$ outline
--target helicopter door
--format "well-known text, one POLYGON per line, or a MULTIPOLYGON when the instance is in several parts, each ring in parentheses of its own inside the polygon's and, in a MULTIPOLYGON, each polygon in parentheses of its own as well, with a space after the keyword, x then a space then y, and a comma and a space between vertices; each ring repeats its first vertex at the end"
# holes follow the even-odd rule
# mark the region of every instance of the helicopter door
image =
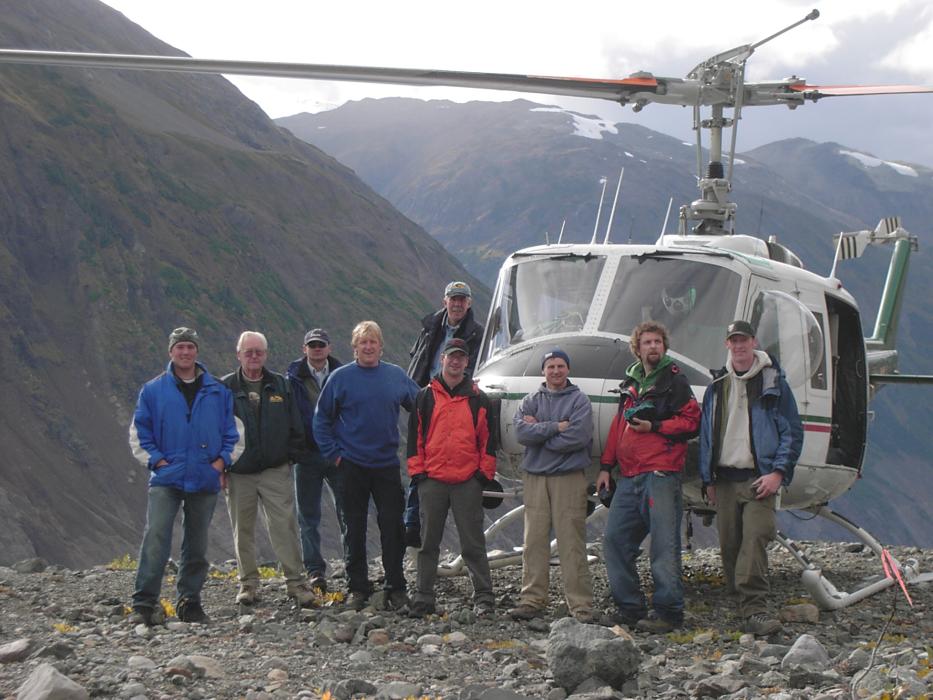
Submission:
POLYGON ((864 457, 867 436, 868 402, 868 379, 866 373, 865 345, 858 311, 851 305, 837 298, 827 295, 826 300, 830 332, 831 367, 829 373, 832 392, 832 426, 827 456, 827 463, 844 465, 860 470, 864 457))

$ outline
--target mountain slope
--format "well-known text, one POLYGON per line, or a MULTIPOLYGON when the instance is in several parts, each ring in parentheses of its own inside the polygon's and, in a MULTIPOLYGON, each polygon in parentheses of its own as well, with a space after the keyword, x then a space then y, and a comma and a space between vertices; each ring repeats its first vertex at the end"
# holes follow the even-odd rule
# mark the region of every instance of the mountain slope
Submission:
MULTIPOLYGON (((0 399, 0 438, 6 458, 0 472, 0 565, 35 554, 68 565, 99 561, 136 549, 145 511, 145 472, 132 461, 125 434, 140 384, 166 366, 166 334, 177 325, 194 325, 203 336, 202 360, 218 376, 233 368, 236 336, 247 327, 265 332, 272 343, 270 365, 280 370, 300 352, 300 339, 307 327, 325 325, 336 340, 336 354, 347 359, 349 331, 357 320, 374 317, 386 331, 388 359, 403 361, 421 315, 436 306, 446 281, 464 277, 477 286, 479 307, 489 294, 443 248, 338 162, 278 128, 223 78, 37 67, 0 67, 0 352, 6 360, 7 388, 0 399)), ((27 48, 168 54, 178 53, 96 0, 40 1, 10 5, 0 18, 0 45, 27 48)), ((215 540, 226 547, 230 531, 221 523, 215 540)))
MULTIPOLYGON (((600 123, 597 119, 527 102, 454 104, 450 102, 388 99, 352 102, 328 113, 295 115, 276 122, 338 158, 456 254, 470 270, 491 284, 503 256, 521 247, 554 239, 566 218, 565 241, 589 241, 593 234, 601 177, 608 176, 609 185, 597 239, 602 240, 617 174, 624 165, 625 175, 611 240, 650 243, 657 239, 670 196, 676 205, 695 199, 696 152, 692 146, 636 125, 600 123)), ((921 238, 921 252, 913 257, 900 329, 901 372, 933 373, 925 352, 933 340, 933 310, 925 301, 933 296, 933 257, 925 248, 933 211, 933 173, 927 168, 888 164, 837 145, 791 140, 768 145, 736 158, 734 199, 738 204, 738 231, 777 238, 800 255, 809 269, 827 274, 833 261, 833 233, 874 227, 881 216, 901 215, 905 226, 921 238)), ((871 406, 877 415, 870 428, 871 443, 862 480, 834 506, 886 540, 930 546, 933 540, 925 515, 931 492, 911 485, 925 482, 933 440, 927 430, 929 387, 886 387, 871 406)), ((866 335, 871 331, 890 252, 870 249, 863 260, 841 263, 838 274, 861 304, 866 335)), ((794 535, 840 537, 832 526, 786 520, 786 529, 794 535)))

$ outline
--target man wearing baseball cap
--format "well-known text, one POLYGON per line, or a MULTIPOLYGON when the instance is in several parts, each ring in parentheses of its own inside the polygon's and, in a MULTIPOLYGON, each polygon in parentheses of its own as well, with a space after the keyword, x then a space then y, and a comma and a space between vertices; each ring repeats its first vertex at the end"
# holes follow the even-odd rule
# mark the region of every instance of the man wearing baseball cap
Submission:
POLYGON ((556 536, 565 596, 570 613, 580 622, 592 623, 592 583, 585 550, 585 526, 587 503, 587 482, 584 471, 590 465, 593 428, 592 406, 586 394, 569 381, 570 357, 561 349, 556 348, 545 353, 542 359, 542 373, 545 378, 539 389, 525 397, 513 420, 518 442, 526 447, 522 460, 524 499, 524 541, 522 561, 522 588, 518 606, 508 613, 515 620, 527 620, 543 616, 548 602, 551 529, 556 536))
POLYGON ((469 359, 466 342, 454 337, 443 346, 441 354, 441 371, 416 396, 415 409, 409 415, 408 472, 419 493, 422 545, 417 556, 417 586, 409 612, 411 617, 423 617, 436 612, 434 589, 441 543, 448 511, 452 511, 460 542, 462 555, 469 571, 474 591, 474 611, 481 616, 491 615, 495 608, 483 526, 483 487, 494 479, 496 468, 495 432, 489 399, 465 374, 469 359))
POLYGON ((319 527, 322 516, 321 499, 325 480, 329 487, 338 525, 345 561, 347 556, 343 490, 343 471, 322 455, 313 435, 313 419, 318 397, 333 371, 342 365, 331 353, 331 342, 326 329, 314 328, 305 334, 303 344, 303 356, 291 362, 287 370, 287 375, 302 418, 307 449, 295 465, 295 487, 304 566, 308 574, 311 587, 326 592, 326 563, 322 554, 319 527))
POLYGON ((176 580, 177 596, 175 607, 179 621, 199 623, 207 622, 208 618, 201 605, 200 593, 210 568, 207 559, 208 533, 218 494, 225 478, 224 472, 242 453, 244 445, 242 424, 235 418, 232 393, 197 361, 200 340, 196 330, 181 326, 170 333, 168 344, 169 362, 164 372, 146 383, 140 391, 130 430, 130 446, 136 459, 150 470, 146 526, 140 551, 133 600, 133 622, 154 625, 163 619, 160 596, 163 573, 171 552, 173 526, 178 509, 184 510, 181 558, 176 580))
POLYGON ((754 329, 748 321, 738 320, 728 325, 725 342, 729 357, 724 368, 712 373, 713 379, 704 396, 700 434, 699 469, 707 499, 716 508, 722 562, 727 587, 738 594, 740 616, 744 619, 743 631, 759 636, 768 636, 782 629, 780 622, 768 614, 769 583, 767 546, 776 534, 775 515, 777 492, 790 484, 803 445, 803 430, 794 396, 776 359, 758 348, 754 329))

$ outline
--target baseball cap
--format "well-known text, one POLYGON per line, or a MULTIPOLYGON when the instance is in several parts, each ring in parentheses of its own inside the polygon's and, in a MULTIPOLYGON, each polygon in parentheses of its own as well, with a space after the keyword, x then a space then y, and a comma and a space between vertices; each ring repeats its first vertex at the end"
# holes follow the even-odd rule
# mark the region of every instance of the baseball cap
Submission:
POLYGON ((452 338, 443 346, 442 355, 446 356, 456 352, 461 352, 467 355, 469 355, 467 344, 464 340, 457 338, 452 338))
POLYGON ((569 370, 570 366, 570 359, 568 354, 559 348, 555 348, 545 353, 542 358, 541 366, 542 370, 549 359, 560 358, 564 360, 569 370))
POLYGON ((328 346, 330 343, 329 335, 322 329, 316 328, 307 332, 304 337, 304 346, 311 342, 322 342, 328 346))
POLYGON ((444 297, 460 296, 472 297, 471 288, 467 283, 460 281, 454 281, 449 283, 445 289, 444 297))
POLYGON ((169 339, 168 350, 171 351, 174 346, 180 342, 188 342, 193 343, 197 348, 199 344, 199 338, 196 330, 185 327, 179 327, 170 332, 169 339))
POLYGON ((736 320, 728 325, 726 337, 727 339, 735 335, 743 335, 749 337, 755 337, 755 330, 749 322, 741 320, 736 320))

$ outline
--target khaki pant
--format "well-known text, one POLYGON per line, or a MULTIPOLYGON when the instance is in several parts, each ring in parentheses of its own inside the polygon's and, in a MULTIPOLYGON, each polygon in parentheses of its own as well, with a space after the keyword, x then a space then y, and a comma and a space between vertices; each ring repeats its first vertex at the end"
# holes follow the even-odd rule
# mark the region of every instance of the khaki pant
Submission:
POLYGON ((717 517, 722 563, 727 587, 739 594, 739 616, 746 618, 752 615, 767 612, 770 589, 767 547, 776 534, 775 513, 775 496, 759 500, 755 499, 755 490, 752 486, 753 479, 738 482, 720 481, 716 482, 717 517))
POLYGON ((282 566, 288 583, 293 583, 304 580, 304 575, 294 498, 294 486, 290 464, 250 474, 228 474, 228 484, 225 494, 232 527, 240 581, 258 583, 259 575, 255 552, 255 527, 258 508, 261 503, 273 549, 282 566))
POLYGON ((583 470, 565 474, 544 476, 527 473, 523 474, 524 496, 524 538, 522 584, 520 603, 538 608, 546 608, 548 599, 550 550, 550 536, 552 527, 556 537, 565 596, 571 614, 592 611, 592 584, 586 556, 585 541, 586 497, 586 479, 583 470))

